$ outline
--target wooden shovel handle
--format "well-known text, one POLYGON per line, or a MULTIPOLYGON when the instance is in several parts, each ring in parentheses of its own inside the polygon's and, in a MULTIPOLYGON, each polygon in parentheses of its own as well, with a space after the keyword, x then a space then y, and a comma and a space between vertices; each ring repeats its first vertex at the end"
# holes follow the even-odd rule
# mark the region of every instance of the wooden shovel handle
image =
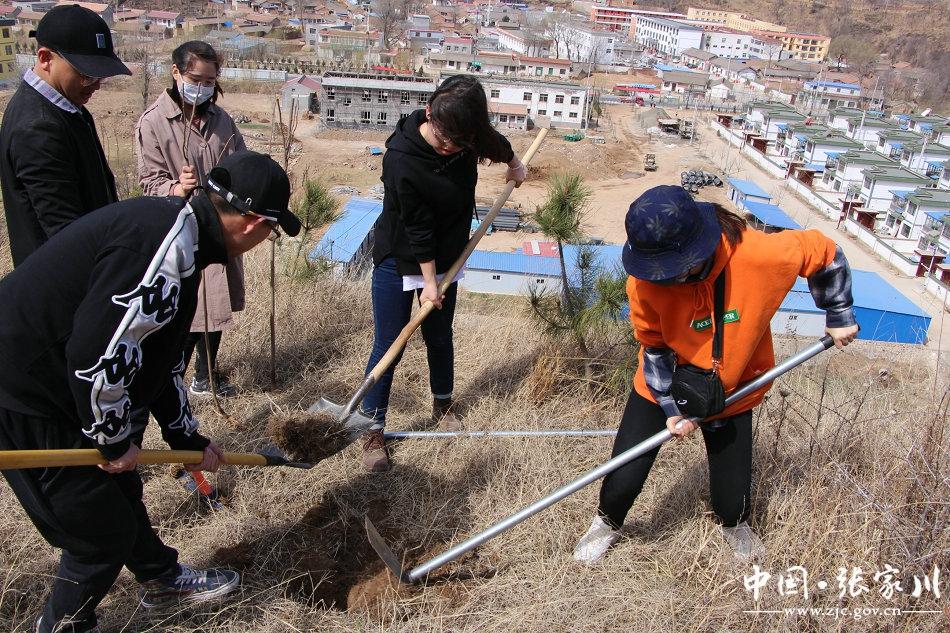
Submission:
MULTIPOLYGON (((445 274, 439 287, 440 293, 444 294, 479 243, 511 194, 515 187, 515 181, 508 181, 502 193, 497 196, 490 210, 468 242, 464 250, 445 274)), ((370 373, 375 383, 382 375, 391 365, 404 348, 411 336, 432 311, 435 306, 429 301, 425 301, 410 321, 402 330, 385 354, 373 368, 370 373)), ((532 144, 521 159, 523 164, 527 166, 539 148, 548 132, 548 128, 541 128, 532 144)))
MULTIPOLYGON (((95 465, 109 463, 97 449, 51 449, 49 450, 22 450, 0 451, 0 470, 31 468, 39 468, 95 465)), ((168 450, 142 450, 139 454, 138 464, 196 464, 201 462, 203 455, 202 451, 168 450)), ((254 453, 225 453, 225 463, 235 465, 264 466, 268 465, 265 456, 254 453)))

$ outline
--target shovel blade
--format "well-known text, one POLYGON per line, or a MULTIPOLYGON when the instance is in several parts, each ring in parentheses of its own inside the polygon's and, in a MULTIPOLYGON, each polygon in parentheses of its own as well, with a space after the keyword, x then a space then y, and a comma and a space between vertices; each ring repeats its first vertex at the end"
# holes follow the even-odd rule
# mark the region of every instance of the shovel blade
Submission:
POLYGON ((312 413, 330 413, 335 417, 339 418, 344 410, 344 405, 339 405, 322 397, 307 410, 312 413))
POLYGON ((368 539, 375 552, 400 582, 407 583, 412 582, 404 572, 401 564, 393 551, 388 545, 379 533, 367 515, 364 519, 364 524, 368 539))

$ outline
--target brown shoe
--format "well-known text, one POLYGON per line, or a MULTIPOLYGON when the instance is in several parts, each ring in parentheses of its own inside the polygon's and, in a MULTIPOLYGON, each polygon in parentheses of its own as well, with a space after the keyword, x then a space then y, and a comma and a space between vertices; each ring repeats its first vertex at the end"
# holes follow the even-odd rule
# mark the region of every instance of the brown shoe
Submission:
POLYGON ((461 431, 462 427, 461 422, 455 413, 454 402, 450 399, 440 399, 434 398, 432 416, 433 422, 437 424, 440 431, 451 432, 461 431))
POLYGON ((385 439, 383 429, 378 429, 366 432, 363 436, 363 455, 362 462, 364 467, 367 471, 376 473, 390 471, 391 464, 385 444, 385 439))

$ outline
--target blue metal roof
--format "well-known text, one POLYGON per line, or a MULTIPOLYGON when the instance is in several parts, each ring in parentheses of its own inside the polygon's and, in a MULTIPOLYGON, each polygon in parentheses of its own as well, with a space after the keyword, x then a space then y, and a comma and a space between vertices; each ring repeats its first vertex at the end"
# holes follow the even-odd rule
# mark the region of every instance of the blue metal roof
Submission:
POLYGON ((807 88, 823 87, 828 88, 838 88, 860 90, 860 86, 857 84, 832 81, 811 81, 806 83, 807 88))
MULTIPOLYGON (((560 277, 560 258, 528 255, 521 252, 499 252, 475 250, 470 257, 466 265, 468 269, 492 271, 551 277, 560 277)), ((567 276, 572 285, 578 283, 578 255, 582 248, 590 251, 594 257, 593 266, 607 272, 621 266, 621 257, 622 247, 615 245, 603 245, 582 247, 568 244, 563 249, 567 276)))
POLYGON ((466 267, 470 269, 555 277, 560 275, 560 266, 559 259, 555 257, 549 257, 526 255, 522 253, 502 252, 475 250, 469 258, 466 267))
POLYGON ((769 199, 773 197, 767 193, 752 181, 745 180, 734 178, 729 178, 728 181, 733 188, 739 192, 747 196, 759 197, 769 199))
POLYGON ((825 151, 826 157, 835 158, 841 154, 843 152, 833 151, 825 151))
MULTIPOLYGON (((926 333, 930 325, 931 317, 878 275, 873 272, 852 269, 852 289, 855 315, 861 328, 858 339, 905 343, 922 344, 926 342, 926 333)), ((781 305, 781 309, 808 312, 821 312, 814 304, 805 279, 798 279, 790 292, 781 305)))
POLYGON ((902 149, 904 143, 900 142, 891 142, 890 146, 894 149, 902 149))
POLYGON ((381 213, 383 205, 382 201, 353 196, 344 205, 340 218, 329 227, 317 245, 313 248, 309 254, 310 259, 323 258, 338 262, 347 263, 353 258, 368 233, 381 213))
POLYGON ((811 170, 819 173, 823 173, 825 169, 825 162, 814 162, 807 164, 807 168, 811 170))
POLYGON ((746 201, 745 206, 746 210, 767 225, 779 228, 799 230, 803 228, 788 216, 779 206, 765 203, 750 201, 746 201))
POLYGON ((913 190, 890 190, 890 193, 895 197, 903 199, 906 199, 908 195, 914 192, 913 190))
POLYGON ((777 129, 785 131, 789 126, 789 124, 785 123, 781 123, 776 125, 777 129))
POLYGON ((932 219, 936 221, 941 221, 949 212, 943 211, 928 211, 924 213, 932 219))

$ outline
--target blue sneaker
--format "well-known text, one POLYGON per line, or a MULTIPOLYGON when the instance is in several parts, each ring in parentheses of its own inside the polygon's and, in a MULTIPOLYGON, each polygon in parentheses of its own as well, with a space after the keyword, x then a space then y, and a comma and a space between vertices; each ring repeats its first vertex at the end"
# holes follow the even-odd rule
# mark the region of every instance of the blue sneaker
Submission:
POLYGON ((178 575, 154 580, 144 583, 140 593, 141 605, 147 609, 176 604, 185 604, 209 601, 227 595, 239 587, 240 575, 234 571, 220 568, 198 569, 180 563, 178 575))

